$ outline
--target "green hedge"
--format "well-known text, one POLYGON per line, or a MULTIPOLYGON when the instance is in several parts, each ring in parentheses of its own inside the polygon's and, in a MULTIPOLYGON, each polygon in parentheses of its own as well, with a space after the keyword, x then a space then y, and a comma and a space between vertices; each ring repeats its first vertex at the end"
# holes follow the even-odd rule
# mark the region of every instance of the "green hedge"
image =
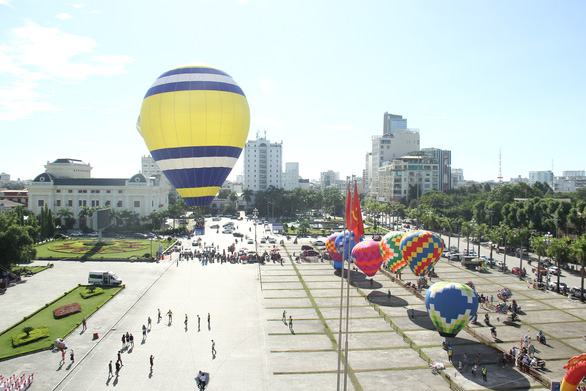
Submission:
POLYGON ((80 294, 82 298, 87 299, 94 296, 99 295, 104 293, 104 289, 97 287, 88 287, 84 290, 80 290, 80 294))
POLYGON ((50 336, 50 331, 48 327, 44 326, 39 326, 41 327, 34 328, 28 335, 24 332, 19 333, 12 336, 12 344, 14 348, 20 346, 46 338, 50 336))

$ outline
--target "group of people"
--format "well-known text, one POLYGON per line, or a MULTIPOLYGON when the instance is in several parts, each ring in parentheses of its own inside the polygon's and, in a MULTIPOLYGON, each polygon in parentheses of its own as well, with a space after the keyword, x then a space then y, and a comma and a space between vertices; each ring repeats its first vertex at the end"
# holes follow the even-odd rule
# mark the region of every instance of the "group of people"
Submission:
MULTIPOLYGON (((472 364, 471 369, 471 374, 475 377, 477 373, 480 369, 484 382, 487 382, 487 369, 483 364, 481 367, 481 354, 479 353, 476 358, 476 362, 472 364)), ((462 360, 458 362, 458 372, 468 372, 468 365, 469 367, 468 357, 467 353, 464 353, 462 360)), ((444 349, 448 351, 448 356, 449 362, 452 362, 453 352, 451 343, 447 344, 443 342, 444 349)))

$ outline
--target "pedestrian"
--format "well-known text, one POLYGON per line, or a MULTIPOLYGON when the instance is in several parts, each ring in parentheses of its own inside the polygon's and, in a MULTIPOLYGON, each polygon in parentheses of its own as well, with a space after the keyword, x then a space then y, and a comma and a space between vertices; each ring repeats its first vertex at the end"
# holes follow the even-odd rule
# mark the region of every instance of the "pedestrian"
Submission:
POLYGON ((108 378, 111 378, 113 376, 112 361, 111 359, 108 365, 109 375, 108 373, 108 378))
POLYGON ((453 351, 450 347, 448 350, 448 358, 449 362, 452 362, 453 351))
POLYGON ((119 362, 120 366, 124 366, 123 365, 121 357, 121 351, 118 351, 117 365, 119 362))
POLYGON ((411 319, 414 319, 414 308, 411 308, 410 313, 411 319))
POLYGON ((134 347, 134 338, 132 334, 132 332, 129 337, 130 339, 130 344, 133 349, 134 347))
POLYGON ((74 350, 72 349, 70 353, 70 356, 71 364, 73 364, 75 360, 74 357, 74 350))
POLYGON ((370 286, 372 289, 373 285, 373 278, 370 278, 370 286))
POLYGON ((477 366, 480 366, 481 362, 481 355, 480 352, 477 356, 476 361, 477 366))
POLYGON ((286 324, 287 324, 286 314, 286 310, 283 311, 282 321, 286 324))
POLYGON ((289 328, 292 332, 292 326, 293 328, 292 323, 292 316, 290 316, 289 319, 289 328))
POLYGON ((464 372, 467 372, 468 364, 468 358, 467 353, 464 353, 463 362, 464 372))
POLYGON ((490 300, 492 306, 494 298, 492 294, 491 295, 490 300))
POLYGON ((126 345, 126 336, 124 333, 122 336, 122 341, 123 349, 126 345))
POLYGON ((172 324, 172 316, 173 314, 171 310, 169 309, 168 313, 167 314, 169 320, 169 324, 172 324))
POLYGON ((61 349, 62 354, 62 358, 60 362, 60 365, 63 365, 65 361, 65 349, 61 349))
POLYGON ((87 329, 87 325, 86 318, 83 318, 82 323, 82 331, 88 330, 87 329))
POLYGON ((188 316, 189 315, 185 314, 185 319, 184 321, 185 327, 186 332, 188 328, 188 316))
POLYGON ((487 382, 487 370, 485 366, 482 366, 482 370, 481 370, 484 383, 485 382, 487 382))
POLYGON ((152 373, 154 362, 154 356, 152 355, 150 355, 150 370, 152 373))
POLYGON ((211 340, 212 345, 211 346, 211 351, 213 358, 215 358, 217 353, 215 348, 215 344, 214 340, 211 340))
POLYGON ((117 378, 118 376, 122 365, 117 361, 115 365, 116 370, 115 374, 117 378))
POLYGON ((152 322, 150 316, 148 317, 147 326, 149 331, 151 330, 152 324, 151 326, 152 322))
POLYGON ((130 343, 130 336, 129 332, 126 332, 126 342, 128 346, 130 343))
POLYGON ((146 341, 147 336, 147 332, 146 327, 145 325, 142 326, 143 342, 146 341))
POLYGON ((391 297, 391 292, 389 288, 388 290, 388 293, 387 294, 389 300, 391 297))
POLYGON ((198 313, 197 317, 198 325, 198 333, 200 330, 200 317, 198 313))
POLYGON ((209 312, 208 314, 207 320, 208 322, 208 328, 210 331, 211 327, 211 317, 209 312))
POLYGON ((159 324, 162 318, 160 309, 158 309, 158 322, 159 324))

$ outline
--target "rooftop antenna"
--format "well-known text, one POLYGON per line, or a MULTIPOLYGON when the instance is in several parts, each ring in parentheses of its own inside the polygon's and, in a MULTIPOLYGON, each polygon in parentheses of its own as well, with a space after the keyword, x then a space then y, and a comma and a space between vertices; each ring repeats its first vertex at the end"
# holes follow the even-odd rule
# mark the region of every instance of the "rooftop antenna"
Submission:
POLYGON ((501 157, 501 149, 499 149, 499 163, 498 174, 497 178, 499 183, 502 183, 502 174, 501 157))

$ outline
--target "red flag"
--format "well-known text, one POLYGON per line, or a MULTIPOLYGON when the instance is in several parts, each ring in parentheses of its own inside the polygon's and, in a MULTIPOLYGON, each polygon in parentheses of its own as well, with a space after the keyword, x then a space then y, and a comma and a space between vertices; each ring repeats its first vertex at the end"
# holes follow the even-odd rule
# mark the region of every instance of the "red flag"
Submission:
POLYGON ((350 190, 350 184, 348 184, 348 190, 346 204, 345 216, 347 229, 350 230, 351 224, 351 214, 352 198, 350 190))
POLYGON ((357 186, 355 181, 355 187, 353 203, 352 208, 352 221, 351 226, 353 231, 355 235, 355 240, 358 244, 360 236, 364 235, 364 229, 361 211, 360 203, 357 191, 357 186))

